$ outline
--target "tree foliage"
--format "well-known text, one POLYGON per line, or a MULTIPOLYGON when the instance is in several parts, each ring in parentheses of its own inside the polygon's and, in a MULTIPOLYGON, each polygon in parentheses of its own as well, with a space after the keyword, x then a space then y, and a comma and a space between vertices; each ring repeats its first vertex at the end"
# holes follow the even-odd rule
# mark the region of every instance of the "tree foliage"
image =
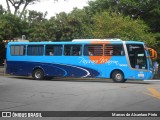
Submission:
POLYGON ((13 39, 14 37, 18 37, 24 34, 23 31, 24 31, 24 27, 23 26, 25 25, 23 21, 18 17, 14 15, 10 14, 3 14, 5 15, 0 15, 0 39, 1 41, 7 39, 13 39))
POLYGON ((134 20, 128 16, 126 16, 126 17, 121 14, 119 14, 112 12, 113 13, 107 12, 97 13, 93 18, 94 22, 94 29, 93 34, 94 32, 95 37, 100 38, 112 37, 116 37, 120 38, 124 40, 140 40, 145 42, 151 45, 154 45, 155 43, 155 39, 152 34, 148 32, 149 30, 149 28, 142 20, 138 19, 134 20))
POLYGON ((8 8, 8 12, 11 13, 11 5, 14 9, 14 15, 15 15, 19 14, 17 13, 20 12, 20 19, 21 18, 23 14, 26 9, 26 7, 30 4, 35 4, 33 3, 41 1, 39 0, 6 0, 7 8, 8 8), (20 7, 22 7, 22 10, 20 11, 20 7))
POLYGON ((134 19, 140 18, 146 23, 150 26, 152 32, 160 32, 160 1, 158 0, 95 0, 97 1, 93 1, 89 2, 89 8, 90 8, 92 12, 97 13, 95 12, 100 12, 108 10, 111 10, 115 12, 124 14, 125 16, 129 16, 134 19))
POLYGON ((6 12, 2 5, 0 5, 0 15, 4 14, 6 12))
POLYGON ((83 10, 82 10, 75 8, 72 12, 68 14, 64 13, 65 12, 56 15, 55 19, 57 27, 56 34, 56 40, 70 40, 78 38, 89 38, 91 37, 90 22, 90 18, 89 18, 87 13, 83 10))
MULTIPOLYGON (((9 39, 13 36, 20 36, 23 34, 25 34, 27 38, 32 41, 51 41, 70 40, 78 38, 98 38, 115 37, 119 37, 123 39, 137 40, 144 41, 148 43, 153 45, 159 41, 155 42, 155 37, 159 40, 159 33, 153 34, 155 32, 159 29, 155 27, 152 27, 152 21, 155 25, 160 20, 156 17, 159 15, 159 6, 155 3, 160 3, 153 0, 146 0, 142 1, 138 0, 98 0, 89 2, 89 6, 82 9, 75 8, 72 12, 68 13, 63 13, 65 12, 60 13, 48 20, 44 17, 48 14, 35 11, 25 11, 28 4, 33 4, 42 0, 5 0, 8 5, 8 12, 12 4, 15 9, 15 16, 12 15, 9 17, 10 14, 6 14, 2 6, 0 6, 0 14, 2 18, 0 21, 1 35, 0 33, 1 39, 9 39), (21 11, 20 19, 17 18, 19 9, 22 5, 25 6, 23 12, 21 11), (152 19, 145 19, 148 15, 152 16, 152 19), (14 23, 10 23, 13 19, 14 23), (11 24, 8 27, 7 24, 11 24), (9 31, 11 32, 4 32, 9 31)), ((52 0, 57 1, 59 0, 52 0)))
POLYGON ((138 18, 138 17, 145 21, 151 28, 152 31, 155 32, 160 32, 160 19, 159 21, 160 15, 160 1, 158 0, 142 0, 144 1, 140 0, 122 0, 119 6, 120 6, 119 9, 121 8, 121 11, 126 15, 130 15, 134 18, 138 18))
MULTIPOLYGON (((160 41, 160 5, 160 1, 158 0, 97 0, 95 1, 89 2, 89 6, 88 8, 93 14, 97 13, 101 13, 100 14, 105 11, 110 11, 114 12, 118 14, 122 14, 125 16, 129 16, 133 20, 137 21, 139 19, 143 21, 143 23, 147 24, 148 27, 149 25, 149 29, 145 29, 145 34, 139 34, 139 37, 138 37, 140 41, 144 40, 146 34, 148 34, 146 37, 147 42, 150 43, 150 42, 155 44, 149 44, 157 50, 158 54, 160 54, 160 47, 159 49, 160 41)), ((128 30, 127 32, 128 34, 133 30, 128 30)), ((135 28, 132 24, 131 27, 135 28)), ((144 25, 145 24, 142 24, 142 28, 144 25)), ((128 22, 125 23, 128 24, 128 22)), ((137 28, 138 30, 138 25, 137 28)), ((120 32, 122 32, 121 30, 120 32)))
MULTIPOLYGON (((43 0, 6 0, 7 8, 7 10, 10 14, 11 12, 11 7, 13 7, 14 11, 14 15, 19 15, 20 19, 21 18, 25 11, 28 5, 34 4, 43 0), (20 9, 21 8, 23 9, 20 9)), ((53 0, 54 3, 56 1, 57 2, 60 0, 53 0)))

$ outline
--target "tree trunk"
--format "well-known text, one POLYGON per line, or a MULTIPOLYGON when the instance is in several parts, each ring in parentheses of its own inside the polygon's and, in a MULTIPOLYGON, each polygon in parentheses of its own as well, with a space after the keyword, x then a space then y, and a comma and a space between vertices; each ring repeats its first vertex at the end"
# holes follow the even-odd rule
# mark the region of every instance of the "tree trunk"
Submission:
POLYGON ((8 10, 7 10, 10 14, 11 12, 10 7, 8 1, 9 0, 6 0, 8 10))

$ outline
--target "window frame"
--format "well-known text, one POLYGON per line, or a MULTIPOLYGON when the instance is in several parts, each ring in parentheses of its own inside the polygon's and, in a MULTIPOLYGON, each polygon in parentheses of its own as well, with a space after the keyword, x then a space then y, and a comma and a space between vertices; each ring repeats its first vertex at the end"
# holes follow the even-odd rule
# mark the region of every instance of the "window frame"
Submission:
POLYGON ((63 54, 65 56, 82 56, 82 46, 83 48, 82 44, 66 44, 64 45, 63 54), (66 52, 66 47, 70 47, 67 49, 69 49, 69 53, 67 50, 66 52), (77 51, 74 51, 76 47, 77 51), (80 48, 77 48, 78 47, 80 48))
POLYGON ((83 55, 86 56, 103 56, 104 54, 104 50, 103 46, 105 45, 101 44, 85 44, 84 46, 83 55), (100 47, 101 47, 100 53, 99 50, 100 49, 95 48, 94 49, 95 46, 100 47), (95 50, 98 50, 99 53, 98 54, 96 53, 97 51, 95 50), (92 47, 94 48, 88 48, 91 47, 92 47), (94 50, 92 51, 91 49, 92 49, 94 50), (89 49, 90 49, 90 50, 89 51, 89 49), (88 47, 88 46, 89 46, 89 47, 88 47))
POLYGON ((10 55, 13 56, 25 56, 26 54, 26 45, 11 45, 10 48, 10 55), (23 50, 23 54, 20 54, 21 48, 19 47, 24 47, 22 48, 23 50), (15 54, 16 53, 15 50, 16 51, 15 48, 16 47, 18 47, 18 52, 17 50, 18 54, 15 54), (12 47, 15 47, 13 48, 14 50, 14 51, 12 51, 12 47), (14 54, 13 55, 12 52, 14 52, 14 54))
MULTIPOLYGON (((36 45, 34 44, 30 44, 28 45, 27 46, 27 56, 43 56, 44 54, 44 45, 40 44, 36 45), (41 47, 42 52, 39 54, 34 53, 36 54, 33 54, 33 50, 31 50, 32 54, 29 54, 29 50, 30 48, 29 47, 33 47, 34 46, 39 46, 40 47, 41 45, 42 49, 41 47)), ((35 51, 35 48, 34 48, 34 52, 36 52, 39 50, 35 51)), ((32 48, 32 49, 33 49, 33 48, 32 48)))
POLYGON ((123 44, 105 44, 104 49, 104 55, 107 56, 125 56, 125 53, 123 44), (108 49, 109 53, 107 55, 106 52, 107 48, 106 50, 107 46, 110 46, 110 49, 108 49))
POLYGON ((56 44, 47 44, 45 45, 45 56, 62 56, 63 55, 63 45, 56 45, 56 44), (55 50, 54 48, 55 48, 55 46, 57 46, 57 47, 62 47, 58 49, 61 49, 61 51, 57 51, 62 54, 55 54, 54 50, 55 50), (52 46, 52 49, 47 49, 47 47, 52 46), (50 54, 51 51, 53 54, 50 54), (48 51, 49 50, 49 51, 48 51), (53 50, 53 51, 52 50, 53 50), (49 53, 48 52, 49 52, 49 53), (48 53, 48 54, 47 53, 48 53))
POLYGON ((147 60, 146 54, 145 51, 143 44, 136 44, 128 43, 127 45, 126 43, 128 57, 130 64, 130 66, 134 69, 143 69, 147 70, 148 69, 147 60), (144 62, 143 66, 142 64, 137 62, 138 58, 138 53, 144 54, 143 59, 144 59, 143 62, 144 60, 143 64, 144 62))

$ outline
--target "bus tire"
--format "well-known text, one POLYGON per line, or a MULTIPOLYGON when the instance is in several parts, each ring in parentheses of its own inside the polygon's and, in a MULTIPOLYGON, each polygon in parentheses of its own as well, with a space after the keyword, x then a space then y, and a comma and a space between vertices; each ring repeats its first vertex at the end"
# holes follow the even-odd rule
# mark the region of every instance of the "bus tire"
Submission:
POLYGON ((125 81, 124 76, 122 72, 120 71, 114 71, 112 74, 112 80, 116 83, 124 83, 126 80, 125 81))
POLYGON ((35 69, 32 74, 32 77, 36 80, 43 80, 44 78, 44 73, 42 69, 35 69))

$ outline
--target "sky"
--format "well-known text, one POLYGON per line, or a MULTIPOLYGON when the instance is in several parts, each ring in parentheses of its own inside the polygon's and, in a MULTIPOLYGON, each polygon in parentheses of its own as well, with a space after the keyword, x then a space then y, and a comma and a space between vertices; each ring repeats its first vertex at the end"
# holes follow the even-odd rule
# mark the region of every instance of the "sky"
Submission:
MULTIPOLYGON (((30 5, 26 8, 29 10, 34 10, 45 13, 47 11, 48 13, 47 18, 50 18, 51 16, 55 16, 57 13, 64 12, 68 13, 73 10, 74 7, 76 7, 80 9, 84 8, 83 7, 88 5, 88 0, 64 0, 66 1, 62 0, 59 0, 59 2, 54 2, 54 0, 41 0, 41 2, 36 2, 36 4, 30 5)), ((0 0, 0 4, 2 4, 5 9, 7 8, 5 0, 0 0)))

